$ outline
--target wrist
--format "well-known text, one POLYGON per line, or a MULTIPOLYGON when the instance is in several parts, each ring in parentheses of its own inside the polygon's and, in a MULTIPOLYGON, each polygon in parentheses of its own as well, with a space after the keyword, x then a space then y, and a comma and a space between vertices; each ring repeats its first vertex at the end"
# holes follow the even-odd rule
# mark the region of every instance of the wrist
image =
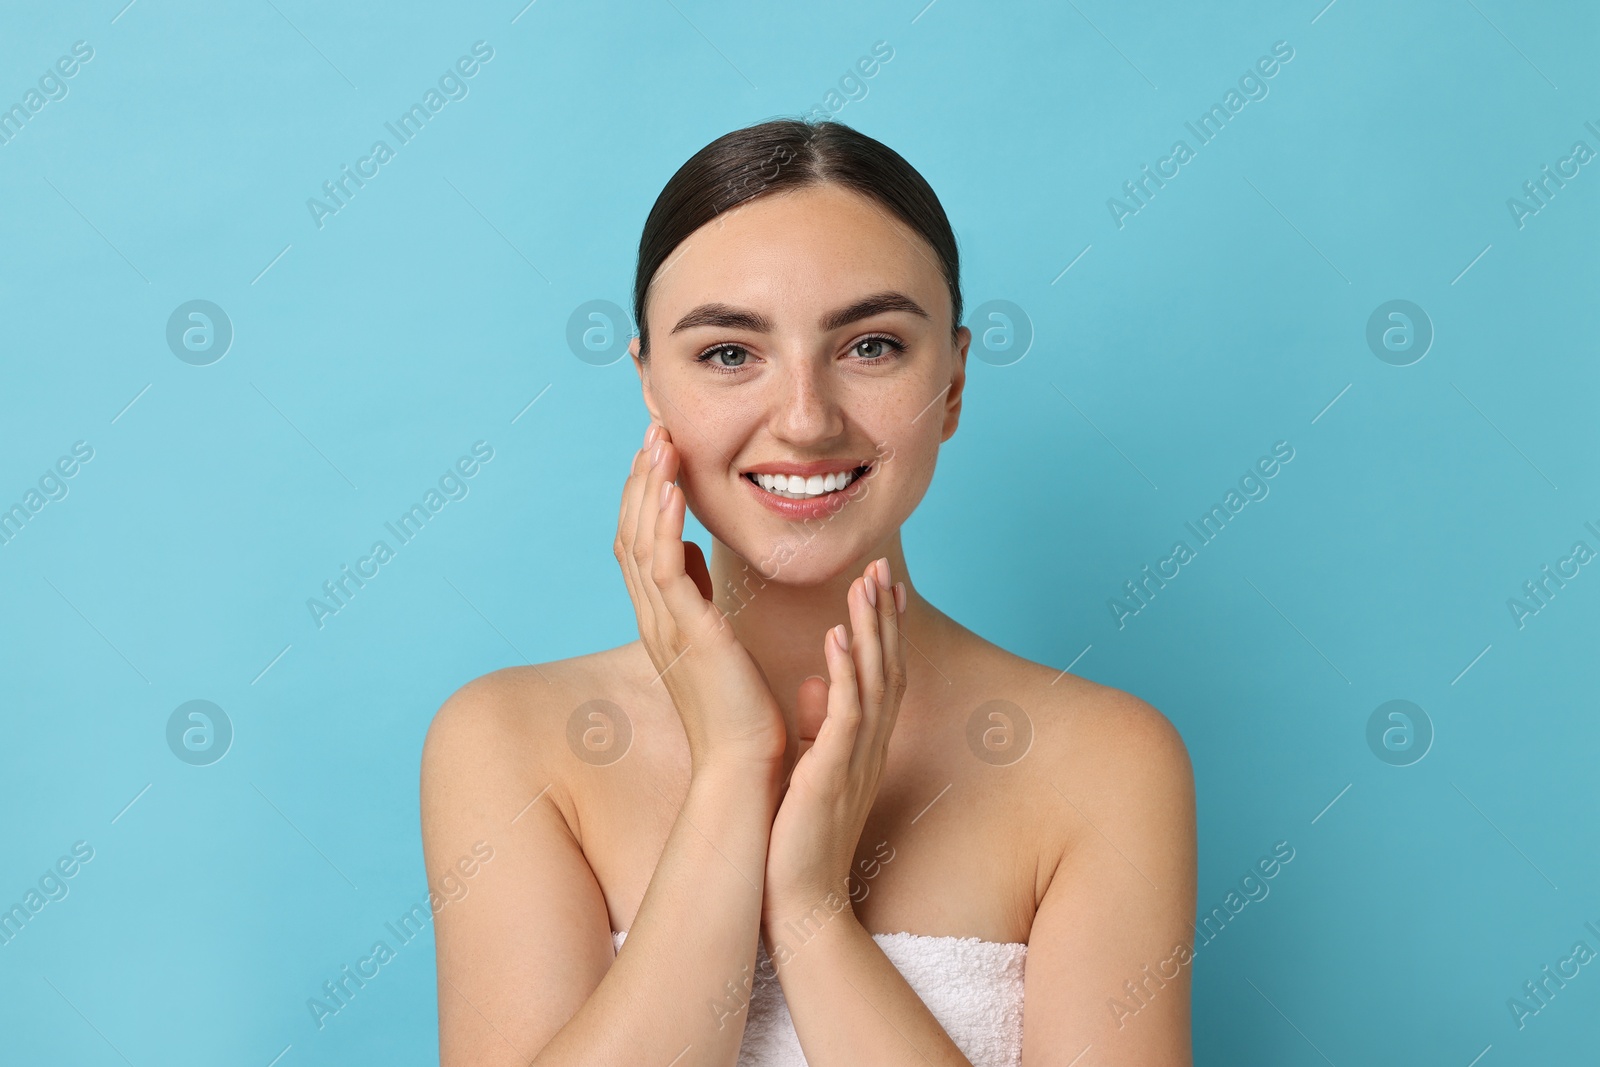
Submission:
POLYGON ((800 931, 809 930, 814 931, 839 920, 857 921, 850 895, 844 887, 811 891, 793 890, 774 892, 769 887, 763 895, 761 917, 761 923, 764 929, 800 931))
POLYGON ((769 798, 774 812, 780 795, 783 772, 781 762, 752 759, 722 758, 691 760, 690 791, 726 794, 747 800, 753 795, 769 798))
POLYGON ((865 930, 855 913, 847 894, 830 892, 806 901, 764 901, 760 928, 768 953, 780 970, 810 947, 839 942, 855 934, 864 934, 865 930))

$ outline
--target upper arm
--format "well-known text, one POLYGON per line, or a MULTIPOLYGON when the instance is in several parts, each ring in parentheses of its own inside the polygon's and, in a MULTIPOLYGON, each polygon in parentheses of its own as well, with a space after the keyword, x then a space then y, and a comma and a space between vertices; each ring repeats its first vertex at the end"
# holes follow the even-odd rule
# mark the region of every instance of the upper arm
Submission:
POLYGON ((1075 754, 1053 775, 1055 809, 1064 851, 1034 918, 1025 973, 1023 1062, 1030 1067, 1069 1063, 1089 1048, 1079 1067, 1133 1064, 1187 1067, 1191 1063, 1189 998, 1196 877, 1195 813, 1192 769, 1181 736, 1163 715, 1136 697, 1111 689, 1074 727, 1075 754))
POLYGON ((434 717, 423 748, 420 782, 423 847, 435 917, 441 1067, 516 1065, 524 1067, 581 1006, 597 986, 613 958, 607 909, 596 879, 556 803, 557 791, 546 770, 537 723, 544 697, 541 688, 527 689, 501 672, 468 683, 449 698, 434 717))

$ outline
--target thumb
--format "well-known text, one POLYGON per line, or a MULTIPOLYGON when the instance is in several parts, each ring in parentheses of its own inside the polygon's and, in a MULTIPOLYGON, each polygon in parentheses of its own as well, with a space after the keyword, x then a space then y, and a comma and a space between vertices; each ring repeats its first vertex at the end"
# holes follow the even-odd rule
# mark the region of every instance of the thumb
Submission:
POLYGON ((829 690, 827 681, 821 677, 813 675, 802 682, 799 688, 796 706, 796 730, 802 744, 808 744, 816 738, 827 716, 827 707, 829 690))

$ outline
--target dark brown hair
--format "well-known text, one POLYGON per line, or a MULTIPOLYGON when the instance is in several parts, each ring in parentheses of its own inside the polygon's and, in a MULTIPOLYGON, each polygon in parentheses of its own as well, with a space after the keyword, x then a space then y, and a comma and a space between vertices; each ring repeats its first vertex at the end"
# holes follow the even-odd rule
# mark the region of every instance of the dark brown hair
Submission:
POLYGON ((922 237, 935 252, 950 292, 953 334, 962 320, 958 245, 944 210, 931 186, 904 158, 884 144, 841 123, 778 119, 731 131, 706 145, 685 162, 665 185, 647 217, 639 247, 632 308, 641 341, 641 358, 648 358, 649 341, 645 307, 647 292, 657 270, 678 245, 703 225, 728 210, 762 195, 833 182, 874 199, 922 237))

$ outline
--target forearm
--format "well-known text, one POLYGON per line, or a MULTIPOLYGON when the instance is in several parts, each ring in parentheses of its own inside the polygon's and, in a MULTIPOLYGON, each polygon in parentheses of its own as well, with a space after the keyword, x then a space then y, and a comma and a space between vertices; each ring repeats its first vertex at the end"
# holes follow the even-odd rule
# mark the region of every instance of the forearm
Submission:
POLYGON ((894 1067, 971 1067, 968 1060, 855 916, 846 896, 837 896, 808 908, 773 908, 762 927, 807 1062, 814 1067, 851 1067, 863 1063, 894 1067))
POLYGON ((684 1066, 734 1064, 741 1043, 758 938, 766 847, 780 788, 774 774, 710 769, 694 777, 619 955, 586 1003, 538 1055, 533 1067, 627 1063, 684 1066))

